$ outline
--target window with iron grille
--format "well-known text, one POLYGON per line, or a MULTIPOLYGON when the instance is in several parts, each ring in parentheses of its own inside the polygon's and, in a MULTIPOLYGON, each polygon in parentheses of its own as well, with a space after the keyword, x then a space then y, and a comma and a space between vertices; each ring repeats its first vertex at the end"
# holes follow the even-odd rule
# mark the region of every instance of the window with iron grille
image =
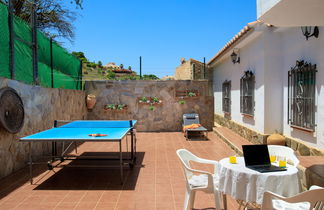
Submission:
POLYGON ((223 112, 228 113, 232 112, 231 111, 231 81, 229 81, 225 80, 222 87, 222 102, 223 112))
POLYGON ((252 71, 245 71, 243 76, 241 77, 240 82, 240 112, 243 114, 245 114, 253 116, 254 114, 254 97, 255 81, 255 77, 252 71))
POLYGON ((297 61, 296 66, 291 68, 291 69, 288 73, 288 123, 290 123, 292 127, 299 127, 308 130, 314 131, 315 127, 315 98, 316 72, 317 72, 315 63, 314 65, 303 61, 297 61))

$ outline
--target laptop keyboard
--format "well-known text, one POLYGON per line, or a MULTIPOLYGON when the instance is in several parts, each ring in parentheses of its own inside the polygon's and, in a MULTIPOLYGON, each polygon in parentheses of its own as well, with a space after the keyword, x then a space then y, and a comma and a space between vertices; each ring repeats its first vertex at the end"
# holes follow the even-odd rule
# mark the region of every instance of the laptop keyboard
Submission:
POLYGON ((283 171, 287 170, 285 168, 281 168, 276 166, 270 165, 266 165, 268 166, 250 166, 249 168, 256 170, 262 173, 263 172, 272 172, 279 171, 283 171))

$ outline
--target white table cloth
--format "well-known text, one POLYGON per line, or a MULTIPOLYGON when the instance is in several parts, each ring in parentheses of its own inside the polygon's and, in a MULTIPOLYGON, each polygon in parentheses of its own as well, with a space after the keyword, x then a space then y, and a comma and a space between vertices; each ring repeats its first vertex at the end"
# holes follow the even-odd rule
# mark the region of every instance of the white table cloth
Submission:
POLYGON ((219 163, 219 190, 228 195, 229 195, 238 200, 242 200, 248 202, 256 202, 257 204, 261 204, 263 199, 263 195, 265 191, 270 191, 283 196, 287 197, 295 195, 300 192, 300 182, 298 176, 298 169, 295 167, 287 164, 287 171, 275 172, 261 173, 251 169, 245 167, 244 158, 242 157, 237 157, 237 163, 233 164, 229 163, 229 158, 222 159, 219 163))

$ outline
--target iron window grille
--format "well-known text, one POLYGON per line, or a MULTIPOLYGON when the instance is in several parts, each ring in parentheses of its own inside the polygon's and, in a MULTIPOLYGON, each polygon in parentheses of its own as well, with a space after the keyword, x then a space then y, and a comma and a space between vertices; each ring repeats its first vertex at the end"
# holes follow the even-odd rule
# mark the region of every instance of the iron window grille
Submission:
POLYGON ((316 64, 313 65, 310 63, 305 62, 301 60, 302 61, 296 61, 295 67, 292 67, 290 71, 288 71, 288 124, 290 123, 292 127, 297 127, 312 131, 314 131, 316 125, 315 122, 315 105, 316 71, 316 64))
POLYGON ((240 112, 243 114, 254 116, 254 106, 255 105, 254 100, 255 78, 255 77, 252 71, 245 71, 243 76, 241 77, 240 82, 240 112))
POLYGON ((222 106, 223 112, 228 113, 232 112, 231 111, 231 81, 224 80, 226 81, 223 82, 222 91, 222 106))

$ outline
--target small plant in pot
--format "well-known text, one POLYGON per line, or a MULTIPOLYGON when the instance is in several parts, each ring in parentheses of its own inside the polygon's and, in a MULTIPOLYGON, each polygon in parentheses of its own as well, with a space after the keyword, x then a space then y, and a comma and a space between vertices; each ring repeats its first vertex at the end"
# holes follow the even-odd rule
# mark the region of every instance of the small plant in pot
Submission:
POLYGON ((126 108, 126 104, 121 104, 117 105, 117 110, 122 110, 126 108))
POLYGON ((155 108, 153 105, 150 105, 149 108, 149 110, 153 111, 155 108))
POLYGON ((192 92, 188 92, 187 96, 190 97, 195 97, 196 95, 196 93, 192 92))
POLYGON ((115 110, 116 108, 117 107, 113 104, 108 104, 103 108, 106 110, 115 110))
POLYGON ((149 103, 150 102, 147 97, 141 97, 139 101, 139 103, 149 103))
POLYGON ((162 102, 159 98, 155 97, 152 98, 152 103, 157 104, 161 103, 162 102))
POLYGON ((178 103, 182 105, 185 104, 185 100, 184 99, 180 99, 178 103))
POLYGON ((179 101, 177 102, 182 105, 186 103, 185 102, 184 97, 180 97, 179 101))

